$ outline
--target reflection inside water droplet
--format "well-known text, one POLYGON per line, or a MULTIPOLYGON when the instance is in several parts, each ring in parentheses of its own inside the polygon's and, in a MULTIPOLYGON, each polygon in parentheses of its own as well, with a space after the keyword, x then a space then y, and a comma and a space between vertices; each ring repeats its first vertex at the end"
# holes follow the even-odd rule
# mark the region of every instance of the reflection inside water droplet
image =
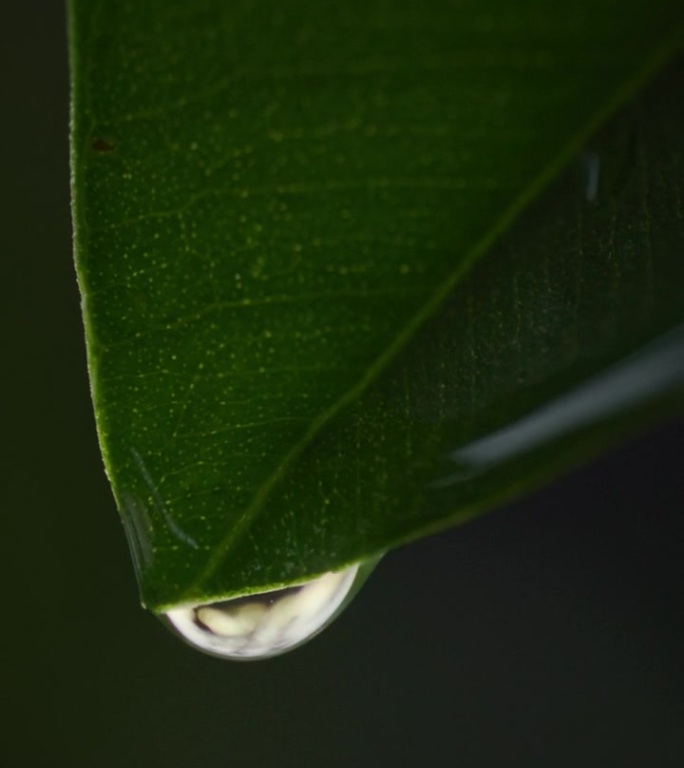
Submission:
POLYGON ((238 659, 258 659, 277 655, 298 646, 313 637, 333 619, 363 580, 371 568, 357 564, 342 571, 327 573, 313 580, 300 585, 258 594, 205 604, 183 606, 170 611, 164 616, 184 639, 198 649, 217 656, 238 659))

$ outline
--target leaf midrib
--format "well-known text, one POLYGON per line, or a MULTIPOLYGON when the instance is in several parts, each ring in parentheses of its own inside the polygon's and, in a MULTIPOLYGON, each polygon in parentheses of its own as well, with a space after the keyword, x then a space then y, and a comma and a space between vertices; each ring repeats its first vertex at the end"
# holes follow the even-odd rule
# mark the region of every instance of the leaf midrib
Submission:
MULTIPOLYGON (((418 330, 437 310, 439 306, 456 287, 464 276, 497 240, 506 232, 525 209, 551 182, 603 123, 633 96, 641 86, 674 56, 684 41, 684 24, 676 28, 672 36, 661 45, 638 71, 624 81, 603 106, 595 112, 550 161, 530 182, 507 208, 489 231, 469 249, 457 267, 399 332, 393 340, 367 369, 364 375, 329 407, 313 420, 302 436, 283 457, 275 469, 261 486, 230 530, 214 549, 205 566, 176 601, 159 609, 164 611, 179 603, 196 600, 204 585, 219 568, 265 506, 270 495, 295 461, 320 432, 329 423, 345 408, 361 396, 388 366, 415 335, 418 330)), ((211 599, 219 599, 222 595, 210 595, 211 599)))

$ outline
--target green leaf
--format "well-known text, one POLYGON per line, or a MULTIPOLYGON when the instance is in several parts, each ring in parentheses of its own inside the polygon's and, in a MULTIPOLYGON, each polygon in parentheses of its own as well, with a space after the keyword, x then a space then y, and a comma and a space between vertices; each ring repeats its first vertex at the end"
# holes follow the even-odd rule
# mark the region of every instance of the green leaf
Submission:
POLYGON ((684 121, 672 96, 681 68, 587 144, 596 129, 675 53, 682 39, 682 4, 673 1, 509 2, 350 0, 344 2, 176 0, 70 1, 73 93, 72 156, 77 269, 83 298, 93 399, 105 463, 130 540, 144 601, 152 610, 281 586, 347 564, 475 515, 596 451, 637 424, 682 406, 684 236, 681 191, 684 121), (582 151, 580 162, 549 190, 548 183, 582 151))

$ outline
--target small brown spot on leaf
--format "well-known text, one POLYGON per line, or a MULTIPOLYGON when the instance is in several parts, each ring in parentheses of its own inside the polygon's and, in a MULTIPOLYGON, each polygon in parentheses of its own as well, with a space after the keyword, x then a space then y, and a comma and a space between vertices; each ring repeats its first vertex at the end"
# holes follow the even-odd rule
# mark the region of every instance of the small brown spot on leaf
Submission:
POLYGON ((92 141, 92 147, 95 151, 100 152, 112 152, 115 146, 103 138, 97 138, 92 141))

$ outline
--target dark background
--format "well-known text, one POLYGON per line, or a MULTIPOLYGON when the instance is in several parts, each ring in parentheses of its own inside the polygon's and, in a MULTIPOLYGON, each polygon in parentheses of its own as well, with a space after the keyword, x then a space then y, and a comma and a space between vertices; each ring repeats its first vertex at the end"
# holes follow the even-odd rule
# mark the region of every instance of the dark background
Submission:
POLYGON ((471 524, 388 555, 347 613, 317 640, 290 655, 262 663, 237 664, 204 657, 186 647, 138 607, 136 587, 123 534, 99 456, 89 398, 79 304, 71 258, 67 147, 68 92, 64 10, 61 3, 35 1, 4 8, 0 34, 1 294, 3 447, 0 452, 4 565, 3 654, 0 759, 5 766, 406 766, 640 766, 684 766, 684 624, 678 590, 683 580, 684 423, 663 425, 595 464, 518 503, 471 524))

